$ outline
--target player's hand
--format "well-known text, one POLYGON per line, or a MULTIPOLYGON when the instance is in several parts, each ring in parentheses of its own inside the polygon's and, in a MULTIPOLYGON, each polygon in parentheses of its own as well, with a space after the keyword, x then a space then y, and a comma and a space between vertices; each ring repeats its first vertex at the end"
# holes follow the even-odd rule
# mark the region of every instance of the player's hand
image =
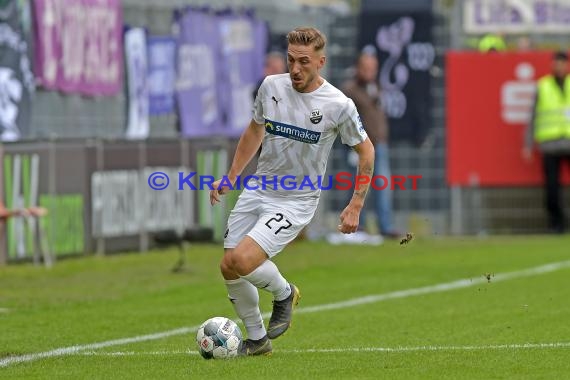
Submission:
MULTIPOLYGON (((212 206, 216 203, 220 202, 220 196, 225 194, 229 192, 231 189, 227 184, 227 179, 224 184, 225 185, 220 186, 222 179, 219 179, 212 184, 212 190, 210 190, 210 202, 212 206)), ((232 184, 233 186, 233 181, 232 184)))
POLYGON ((28 208, 23 210, 23 215, 26 216, 42 217, 46 215, 47 215, 48 212, 46 208, 40 207, 30 207, 28 208))
POLYGON ((358 228, 359 222, 360 210, 357 209, 349 204, 341 213, 340 218, 341 224, 337 228, 341 233, 348 234, 356 232, 358 228))
POLYGON ((521 155, 524 161, 529 163, 533 161, 532 149, 526 147, 522 149, 521 155))

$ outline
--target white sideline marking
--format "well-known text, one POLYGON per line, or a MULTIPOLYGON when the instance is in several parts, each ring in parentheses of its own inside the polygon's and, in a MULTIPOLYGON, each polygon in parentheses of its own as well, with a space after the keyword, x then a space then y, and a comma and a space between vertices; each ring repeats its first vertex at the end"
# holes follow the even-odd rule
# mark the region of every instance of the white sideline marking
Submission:
POLYGON ((125 351, 111 352, 93 351, 89 351, 77 352, 69 355, 71 356, 75 355, 76 356, 161 356, 184 355, 199 355, 198 351, 190 351, 174 350, 172 351, 125 351))
MULTIPOLYGON (((318 349, 294 349, 274 350, 274 352, 283 353, 338 353, 355 352, 359 353, 366 352, 396 352, 394 353, 425 351, 467 351, 490 350, 509 350, 534 349, 570 348, 570 342, 558 342, 556 343, 536 343, 514 344, 486 345, 474 346, 470 345, 462 346, 427 346, 405 347, 378 347, 334 348, 328 349, 324 348, 318 349)), ((198 355, 198 351, 146 351, 141 352, 133 351, 109 352, 93 351, 77 352, 70 355, 91 356, 161 356, 184 355, 198 355)))
POLYGON ((0 313, 6 313, 10 312, 10 309, 6 308, 0 308, 0 313))
MULTIPOLYGON (((404 290, 355 298, 340 302, 299 308, 294 312, 299 313, 310 313, 328 310, 346 308, 366 304, 379 302, 391 299, 403 298, 418 295, 441 292, 464 288, 484 283, 488 281, 482 276, 474 279, 463 279, 451 282, 404 290)), ((13 364, 28 362, 46 358, 75 354, 81 351, 93 350, 113 346, 160 339, 172 336, 181 335, 196 332, 199 326, 192 326, 156 333, 83 345, 78 345, 41 352, 9 357, 0 360, 0 367, 6 367, 13 364)), ((496 282, 548 273, 570 267, 570 260, 557 262, 517 271, 498 274, 492 277, 491 281, 496 282)), ((265 319, 269 314, 264 314, 265 319)))
POLYGON ((39 359, 74 354, 86 350, 93 350, 118 345, 140 342, 150 340, 160 339, 172 336, 185 334, 195 332, 200 326, 194 326, 192 327, 186 327, 163 332, 139 336, 129 338, 125 338, 90 344, 84 345, 79 345, 56 349, 38 353, 34 353, 11 357, 8 357, 0 360, 0 367, 6 367, 12 364, 34 361, 39 359))

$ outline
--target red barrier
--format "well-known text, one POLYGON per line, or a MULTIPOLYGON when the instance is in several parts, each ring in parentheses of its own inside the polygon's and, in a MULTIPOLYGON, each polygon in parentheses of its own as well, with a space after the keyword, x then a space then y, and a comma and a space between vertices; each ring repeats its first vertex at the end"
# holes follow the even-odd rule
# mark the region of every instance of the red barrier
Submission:
MULTIPOLYGON (((551 52, 510 53, 448 52, 446 58, 447 166, 447 181, 449 185, 467 186, 476 181, 480 186, 500 186, 539 185, 543 183, 540 155, 535 151, 533 162, 529 163, 523 160, 521 153, 526 128, 530 115, 537 80, 550 72, 551 52)), ((570 183, 570 173, 565 171, 564 182, 570 183)))

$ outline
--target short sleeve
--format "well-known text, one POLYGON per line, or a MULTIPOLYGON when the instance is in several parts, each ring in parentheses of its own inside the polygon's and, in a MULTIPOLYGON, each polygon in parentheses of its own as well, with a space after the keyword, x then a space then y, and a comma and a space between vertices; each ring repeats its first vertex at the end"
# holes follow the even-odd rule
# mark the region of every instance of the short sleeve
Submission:
POLYGON ((349 98, 339 118, 339 133, 341 137, 341 142, 346 145, 353 146, 357 145, 365 141, 368 136, 363 125, 354 102, 349 98))
POLYGON ((263 107, 263 100, 265 92, 266 81, 264 80, 261 84, 257 92, 256 98, 255 98, 253 106, 253 120, 258 124, 264 124, 265 122, 263 107))

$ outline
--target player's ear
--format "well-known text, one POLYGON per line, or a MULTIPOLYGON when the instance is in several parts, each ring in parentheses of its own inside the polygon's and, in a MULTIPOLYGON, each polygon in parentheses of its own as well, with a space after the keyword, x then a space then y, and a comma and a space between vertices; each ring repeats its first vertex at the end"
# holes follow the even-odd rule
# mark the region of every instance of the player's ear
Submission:
POLYGON ((326 57, 323 53, 319 58, 318 69, 322 69, 324 66, 326 62, 326 57))

